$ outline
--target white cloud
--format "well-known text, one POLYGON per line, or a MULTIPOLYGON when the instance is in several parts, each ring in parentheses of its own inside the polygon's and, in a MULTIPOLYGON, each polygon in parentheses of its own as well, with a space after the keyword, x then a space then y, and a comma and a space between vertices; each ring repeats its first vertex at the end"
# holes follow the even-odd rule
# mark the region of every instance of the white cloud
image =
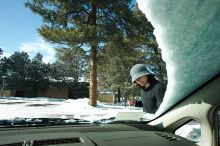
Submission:
POLYGON ((7 47, 0 46, 1 50, 2 48, 3 54, 0 55, 0 58, 6 57, 7 58, 11 56, 13 54, 10 52, 6 51, 8 50, 3 49, 7 47))
POLYGON ((7 58, 13 54, 11 53, 4 52, 2 56, 2 57, 6 57, 7 58))
POLYGON ((38 52, 41 53, 43 56, 43 61, 46 63, 51 63, 55 61, 55 51, 53 47, 47 42, 40 37, 34 42, 30 42, 22 43, 19 48, 20 52, 21 51, 27 52, 30 56, 32 59, 38 52))

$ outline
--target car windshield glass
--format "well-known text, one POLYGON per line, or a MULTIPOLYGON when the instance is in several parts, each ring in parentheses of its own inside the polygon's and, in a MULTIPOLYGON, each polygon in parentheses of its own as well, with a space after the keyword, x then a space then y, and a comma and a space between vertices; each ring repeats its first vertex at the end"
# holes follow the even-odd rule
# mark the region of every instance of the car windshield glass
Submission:
POLYGON ((41 0, 43 1, 25 0, 18 1, 8 0, 0 2, 0 18, 5 22, 0 24, 1 37, 0 42, 0 106, 0 125, 37 124, 41 125, 50 123, 61 124, 93 123, 126 122, 136 121, 141 122, 149 121, 162 114, 214 76, 220 72, 219 42, 220 28, 219 2, 202 1, 200 5, 194 1, 171 1, 155 0, 101 1, 96 2, 54 1, 41 0))
POLYGON ((158 44, 162 51, 162 57, 166 63, 168 83, 166 94, 158 112, 159 115, 164 112, 198 88, 206 82, 218 74, 220 71, 219 63, 220 65, 219 48, 220 47, 219 40, 220 32, 219 28, 220 22, 220 10, 219 1, 207 1, 203 0, 199 1, 189 1, 191 0, 183 1, 179 0, 175 1, 151 0, 137 0, 139 8, 143 11, 145 15, 155 28, 154 35, 156 36, 158 44))

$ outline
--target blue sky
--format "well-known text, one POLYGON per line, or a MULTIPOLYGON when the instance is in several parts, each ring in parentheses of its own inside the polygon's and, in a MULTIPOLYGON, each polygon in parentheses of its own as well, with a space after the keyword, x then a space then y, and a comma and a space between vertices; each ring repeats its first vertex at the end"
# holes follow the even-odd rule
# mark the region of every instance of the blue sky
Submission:
POLYGON ((4 56, 8 57, 16 51, 24 51, 28 53, 31 59, 35 56, 38 51, 42 54, 43 54, 43 58, 44 62, 53 62, 54 60, 55 53, 53 47, 52 49, 52 45, 44 41, 40 36, 37 31, 37 27, 38 28, 43 24, 41 19, 42 18, 37 15, 36 15, 29 9, 24 6, 25 0, 0 0, 0 46, 3 50, 4 56))
MULTIPOLYGON (((37 29, 38 28, 43 24, 41 17, 33 13, 30 9, 25 7, 24 4, 26 0, 0 0, 0 46, 3 50, 3 55, 7 57, 14 53, 15 51, 17 52, 24 51, 28 53, 31 59, 32 58, 39 52, 43 55, 43 61, 47 63, 49 62, 51 63, 55 61, 55 52, 52 46, 52 45, 47 42, 44 41, 42 37, 38 34, 37 29)), ((135 2, 135 0, 132 1, 135 2)))

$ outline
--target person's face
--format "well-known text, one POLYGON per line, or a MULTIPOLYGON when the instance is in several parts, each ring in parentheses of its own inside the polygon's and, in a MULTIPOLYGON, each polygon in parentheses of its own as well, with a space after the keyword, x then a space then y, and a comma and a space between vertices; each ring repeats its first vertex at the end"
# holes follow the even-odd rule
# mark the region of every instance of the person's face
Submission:
POLYGON ((143 76, 139 77, 136 81, 136 83, 140 85, 140 86, 144 86, 148 83, 148 79, 147 76, 143 76))

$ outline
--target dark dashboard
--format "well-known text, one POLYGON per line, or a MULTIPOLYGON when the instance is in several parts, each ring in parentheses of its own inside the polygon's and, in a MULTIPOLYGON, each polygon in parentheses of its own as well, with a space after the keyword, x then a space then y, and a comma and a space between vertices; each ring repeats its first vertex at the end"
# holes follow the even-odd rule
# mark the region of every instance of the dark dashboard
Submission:
POLYGON ((159 145, 168 146, 195 146, 196 144, 190 141, 170 133, 160 131, 154 127, 144 124, 86 124, 82 125, 74 125, 54 126, 32 127, 27 127, 5 128, 0 128, 0 146, 26 146, 51 145, 57 145, 64 146, 62 145, 83 146, 161 146, 159 145))

